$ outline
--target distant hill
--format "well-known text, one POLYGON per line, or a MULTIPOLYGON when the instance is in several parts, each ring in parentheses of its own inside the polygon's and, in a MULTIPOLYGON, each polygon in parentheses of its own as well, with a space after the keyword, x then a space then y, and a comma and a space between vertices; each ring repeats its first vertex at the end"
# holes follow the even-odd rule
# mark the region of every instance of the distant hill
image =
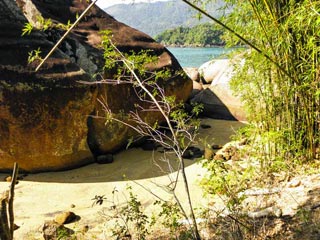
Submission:
MULTIPOLYGON (((175 28, 181 26, 189 27, 197 25, 197 24, 209 21, 210 20, 204 16, 200 22, 196 17, 197 11, 193 10, 186 4, 180 1, 170 1, 166 2, 142 3, 126 4, 122 4, 114 5, 105 9, 104 10, 119 21, 148 34, 153 37, 162 32, 166 30, 175 28)), ((221 15, 221 11, 216 11, 223 6, 223 1, 219 0, 214 5, 210 6, 209 11, 212 14, 217 17, 221 15)))
POLYGON ((195 47, 218 46, 222 46, 225 44, 221 37, 223 31, 216 28, 213 24, 209 23, 204 23, 191 27, 180 27, 173 29, 167 30, 155 36, 155 40, 165 45, 170 46, 185 46, 195 47))

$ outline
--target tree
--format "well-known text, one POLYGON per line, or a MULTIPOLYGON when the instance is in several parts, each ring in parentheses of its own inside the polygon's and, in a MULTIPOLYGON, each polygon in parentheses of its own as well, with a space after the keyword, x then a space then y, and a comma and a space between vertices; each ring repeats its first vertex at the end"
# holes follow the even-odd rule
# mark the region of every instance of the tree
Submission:
MULTIPOLYGON (((320 132, 320 115, 319 111, 320 107, 319 56, 319 41, 317 37, 320 21, 319 11, 320 5, 318 1, 277 1, 273 0, 261 1, 235 1, 229 0, 225 3, 233 7, 232 14, 221 20, 216 19, 210 16, 214 21, 227 30, 226 38, 229 44, 234 44, 240 41, 249 46, 253 51, 247 51, 242 54, 244 66, 238 69, 238 73, 234 79, 234 87, 242 98, 249 112, 249 118, 253 128, 260 140, 259 148, 265 160, 263 166, 269 168, 284 160, 290 160, 283 165, 288 168, 292 162, 303 162, 319 158, 320 132)), ((182 0, 205 14, 208 14, 189 1, 182 0)))
MULTIPOLYGON (((145 70, 145 66, 149 64, 157 64, 157 59, 149 55, 148 52, 143 51, 138 53, 124 54, 114 45, 110 39, 110 33, 106 32, 103 36, 102 44, 105 50, 106 66, 106 70, 112 71, 116 62, 118 67, 118 74, 113 76, 113 79, 104 79, 103 82, 96 82, 96 84, 130 84, 134 89, 140 101, 136 103, 136 107, 137 111, 131 112, 129 121, 123 121, 119 115, 112 112, 107 104, 101 98, 101 103, 104 107, 106 114, 106 122, 115 121, 121 123, 131 128, 141 136, 150 138, 157 143, 167 149, 162 160, 167 163, 174 177, 170 178, 170 182, 167 188, 174 198, 184 216, 188 222, 194 239, 201 239, 198 229, 190 194, 187 176, 186 177, 184 154, 195 140, 196 132, 200 124, 183 110, 183 102, 179 101, 173 96, 167 95, 161 85, 161 80, 173 77, 169 71, 165 70, 163 72, 151 73, 145 70), (143 116, 143 111, 151 111, 160 113, 166 126, 164 132, 159 129, 159 123, 150 124, 143 116), (188 211, 182 206, 181 201, 176 194, 176 188, 181 174, 188 203, 188 211), (176 170, 173 166, 172 161, 176 161, 179 164, 176 170), (173 154, 173 159, 167 156, 173 154), (188 219, 190 214, 191 221, 188 219)), ((201 106, 194 106, 193 112, 196 116, 201 110, 201 106)))
MULTIPOLYGON (((109 30, 102 33, 102 42, 101 44, 104 48, 105 65, 103 70, 104 74, 112 77, 92 83, 85 82, 88 84, 111 84, 115 85, 128 84, 132 86, 140 101, 135 104, 136 111, 128 114, 132 117, 128 120, 123 120, 122 116, 123 112, 116 113, 112 112, 104 99, 100 99, 100 103, 104 107, 105 113, 105 122, 108 123, 115 121, 132 129, 143 136, 148 136, 165 147, 171 149, 174 153, 178 166, 176 176, 170 183, 169 189, 187 220, 190 226, 191 232, 194 239, 200 239, 200 237, 191 200, 183 155, 193 141, 195 136, 192 125, 191 119, 181 108, 183 103, 174 96, 167 95, 162 87, 164 81, 175 78, 170 70, 165 68, 161 71, 155 73, 145 70, 146 65, 156 65, 157 57, 153 57, 148 54, 148 50, 137 53, 133 50, 129 53, 123 53, 112 43, 109 30), (160 114, 167 125, 169 134, 162 132, 158 129, 158 121, 152 124, 138 113, 152 110, 156 114, 160 114), (185 190, 188 201, 188 211, 183 207, 175 192, 177 187, 178 181, 180 175, 182 175, 185 190), (189 221, 189 212, 191 219, 189 221)), ((36 69, 37 71, 67 35, 70 31, 70 28, 48 54, 40 63, 36 69)), ((87 10, 85 10, 76 23, 71 26, 71 29, 77 23, 87 10)), ((198 112, 199 108, 194 108, 194 112, 198 112)), ((170 161, 165 158, 165 160, 171 166, 170 161)), ((176 74, 183 76, 181 72, 176 74)))

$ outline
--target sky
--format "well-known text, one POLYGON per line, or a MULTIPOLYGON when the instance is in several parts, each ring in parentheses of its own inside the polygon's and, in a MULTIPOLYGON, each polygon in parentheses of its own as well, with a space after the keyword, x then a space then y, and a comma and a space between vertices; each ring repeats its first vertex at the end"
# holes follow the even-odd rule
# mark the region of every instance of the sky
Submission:
POLYGON ((148 2, 152 3, 150 2, 165 1, 169 1, 167 0, 98 0, 97 5, 101 8, 106 8, 113 5, 118 4, 129 4, 141 2, 148 2))

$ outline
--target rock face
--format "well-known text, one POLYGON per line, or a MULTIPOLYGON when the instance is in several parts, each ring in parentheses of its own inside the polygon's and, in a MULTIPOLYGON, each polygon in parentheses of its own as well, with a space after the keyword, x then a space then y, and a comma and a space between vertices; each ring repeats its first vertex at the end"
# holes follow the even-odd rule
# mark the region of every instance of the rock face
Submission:
MULTIPOLYGON (((25 0, 0 0, 0 136, 0 171, 7 171, 12 168, 14 161, 18 162, 22 169, 30 172, 58 170, 71 168, 93 162, 92 154, 97 157, 117 150, 125 144, 130 133, 125 126, 113 123, 106 125, 103 110, 97 98, 104 99, 113 112, 122 112, 127 113, 133 110, 137 99, 131 85, 106 86, 102 85, 96 86, 82 84, 78 81, 92 81, 91 75, 98 72, 104 64, 103 52, 100 46, 101 38, 99 34, 99 30, 111 30, 113 35, 113 41, 120 50, 127 52, 131 50, 139 51, 143 49, 151 49, 153 54, 159 58, 157 65, 148 68, 152 71, 157 71, 166 68, 170 69, 173 73, 181 71, 181 67, 171 54, 162 46, 146 35, 138 31, 118 22, 97 7, 93 7, 87 15, 48 60, 38 72, 34 72, 36 63, 28 64, 27 60, 29 52, 40 47, 42 57, 47 53, 62 35, 64 31, 53 28, 44 32, 34 31, 31 35, 21 37, 21 33, 24 23, 29 22, 35 25, 39 24, 38 18, 40 14, 43 18, 51 18, 54 23, 62 23, 73 22, 76 18, 77 14, 83 12, 88 5, 87 1, 69 0, 50 0, 46 1, 38 0, 29 1, 25 0)), ((178 99, 186 100, 192 88, 192 82, 184 74, 164 82, 163 86, 167 94, 176 94, 178 99)), ((152 122, 160 118, 156 115, 148 114, 144 117, 152 122)))
POLYGON ((224 119, 246 121, 246 115, 241 100, 237 97, 234 94, 230 88, 230 81, 233 75, 234 68, 233 67, 230 60, 226 59, 221 60, 217 60, 208 62, 202 65, 199 69, 204 82, 207 83, 208 88, 202 91, 193 97, 191 101, 204 104, 204 115, 210 117, 220 119, 224 119))
POLYGON ((43 52, 48 52, 52 45, 41 32, 35 32, 26 37, 21 38, 21 32, 23 25, 27 21, 14 1, 2 0, 0 4, 0 112, 0 170, 5 171, 11 169, 14 162, 18 162, 22 170, 28 171, 51 170, 65 169, 87 163, 92 161, 91 153, 86 143, 87 129, 86 116, 92 112, 94 108, 93 102, 94 92, 89 88, 76 82, 80 80, 88 80, 89 76, 78 66, 70 61, 68 56, 59 50, 48 60, 40 71, 36 73, 33 71, 34 65, 27 65, 28 53, 40 46, 43 52))
POLYGON ((246 114, 242 103, 240 98, 236 96, 230 88, 230 81, 234 73, 234 68, 232 64, 231 60, 218 60, 219 64, 216 65, 216 68, 219 68, 220 70, 219 74, 213 79, 210 86, 210 90, 217 96, 230 112, 234 118, 240 121, 246 121, 246 114))

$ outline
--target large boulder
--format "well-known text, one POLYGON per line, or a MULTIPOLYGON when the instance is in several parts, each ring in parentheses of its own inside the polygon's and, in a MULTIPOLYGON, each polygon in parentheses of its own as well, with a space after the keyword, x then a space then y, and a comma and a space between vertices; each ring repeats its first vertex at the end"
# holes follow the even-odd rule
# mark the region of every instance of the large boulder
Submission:
POLYGON ((226 59, 218 60, 210 61, 206 63, 201 66, 199 71, 202 72, 202 76, 205 77, 205 81, 210 83, 209 87, 192 97, 191 102, 200 103, 204 105, 204 110, 203 115, 214 118, 223 119, 233 120, 246 121, 246 116, 243 105, 240 98, 236 96, 230 87, 230 82, 234 74, 234 68, 232 60, 226 59))
MULTIPOLYGON (((185 75, 176 59, 161 45, 148 36, 119 22, 95 6, 89 12, 86 16, 37 73, 33 71, 37 63, 28 64, 27 59, 30 51, 41 47, 43 57, 64 32, 55 28, 50 28, 44 32, 34 31, 31 35, 21 38, 21 31, 24 24, 28 21, 36 26, 39 22, 39 16, 52 19, 53 23, 66 23, 75 21, 78 14, 82 12, 88 5, 87 1, 69 0, 31 0, 0 0, 0 153, 0 171, 8 171, 16 160, 23 170, 31 172, 67 169, 82 165, 93 161, 91 153, 96 157, 100 155, 111 153, 121 148, 133 133, 125 126, 114 122, 107 124, 101 100, 114 112, 127 116, 130 111, 136 111, 137 96, 131 85, 104 85, 80 84, 79 81, 92 81, 92 75, 98 73, 105 76, 112 77, 110 72, 99 72, 104 65, 103 52, 100 46, 101 41, 100 30, 112 30, 112 40, 119 49, 124 52, 148 50, 159 59, 156 64, 148 67, 149 71, 159 71, 165 69, 169 69, 175 77, 168 79, 160 79, 167 95, 175 95, 180 100, 186 100, 192 90, 192 81, 185 75)), ((147 113, 142 117, 151 123, 161 119, 160 114, 147 113)))
POLYGON ((223 59, 219 60, 215 60, 209 61, 201 65, 198 70, 200 77, 204 84, 210 84, 215 78, 219 78, 220 75, 227 69, 228 65, 228 59, 223 59))
POLYGON ((94 108, 93 100, 95 95, 93 90, 86 86, 78 83, 78 81, 87 81, 91 78, 77 65, 71 62, 70 58, 59 50, 46 62, 39 72, 34 72, 35 64, 28 64, 28 53, 40 46, 43 53, 47 53, 53 46, 43 33, 35 31, 30 35, 22 38, 21 33, 23 26, 27 21, 14 1, 8 0, 0 0, 0 7, 0 129, 0 170, 5 171, 11 169, 14 162, 18 162, 21 168, 26 171, 55 170, 68 168, 81 165, 92 161, 91 154, 86 142, 87 131, 86 116, 92 112, 94 108))
MULTIPOLYGON (((246 113, 242 102, 240 98, 231 90, 230 86, 230 82, 234 74, 234 64, 231 59, 227 60, 219 60, 215 61, 221 63, 214 65, 220 69, 220 73, 213 79, 210 86, 210 90, 218 97, 221 102, 228 110, 232 115, 236 119, 240 121, 246 121, 246 113)), ((237 60, 237 64, 242 64, 242 61, 237 60)))
MULTIPOLYGON (((129 53, 132 51, 138 53, 143 50, 148 50, 150 55, 158 57, 157 63, 146 66, 146 70, 153 72, 165 70, 169 70, 174 77, 166 79, 160 79, 160 84, 167 95, 175 95, 178 100, 186 101, 192 89, 192 83, 172 54, 162 45, 153 40, 150 36, 117 21, 95 5, 73 31, 69 39, 74 39, 80 45, 84 46, 83 50, 85 57, 93 60, 99 70, 105 62, 101 59, 103 52, 100 45, 102 40, 100 32, 104 30, 110 31, 112 35, 112 41, 119 50, 124 53, 129 53)), ((135 133, 124 125, 117 122, 110 122, 106 123, 104 106, 108 106, 109 110, 116 114, 125 122, 129 122, 129 113, 137 111, 136 104, 140 101, 131 84, 120 84, 118 85, 99 85, 99 92, 98 99, 95 110, 88 119, 88 143, 91 150, 96 158, 100 155, 112 153, 122 148, 135 133)), ((33 0, 34 5, 39 13, 45 18, 50 18, 57 22, 67 23, 68 20, 75 21, 78 13, 83 12, 88 5, 86 1, 71 0, 67 1, 63 0, 51 0, 46 2, 33 0)), ((139 111, 141 118, 151 124, 162 119, 160 112, 148 111, 139 111)), ((104 72, 104 76, 108 78, 113 78, 113 72, 104 72)), ((85 71, 91 71, 77 61, 83 56, 79 56, 76 61, 85 71)), ((71 56, 78 56, 76 47, 71 56)))

